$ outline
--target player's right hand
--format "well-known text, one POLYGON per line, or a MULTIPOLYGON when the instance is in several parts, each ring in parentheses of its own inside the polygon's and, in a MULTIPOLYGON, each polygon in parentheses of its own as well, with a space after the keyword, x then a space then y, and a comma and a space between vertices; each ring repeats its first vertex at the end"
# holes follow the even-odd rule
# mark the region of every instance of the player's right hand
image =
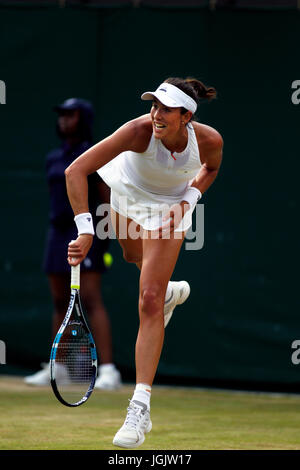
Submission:
POLYGON ((87 234, 79 235, 77 239, 70 242, 68 246, 68 262, 71 266, 75 266, 81 263, 85 258, 91 247, 93 240, 93 235, 87 234))

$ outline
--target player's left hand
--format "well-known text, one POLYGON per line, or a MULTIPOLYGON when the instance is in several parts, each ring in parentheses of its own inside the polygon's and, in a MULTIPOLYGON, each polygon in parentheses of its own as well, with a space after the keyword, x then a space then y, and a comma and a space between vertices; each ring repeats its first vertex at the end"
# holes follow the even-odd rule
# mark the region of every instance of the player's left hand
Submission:
POLYGON ((179 225, 182 219, 186 213, 190 208, 190 204, 185 201, 180 202, 182 203, 172 205, 168 211, 163 218, 163 222, 162 226, 158 229, 159 234, 158 238, 168 238, 174 231, 179 225))

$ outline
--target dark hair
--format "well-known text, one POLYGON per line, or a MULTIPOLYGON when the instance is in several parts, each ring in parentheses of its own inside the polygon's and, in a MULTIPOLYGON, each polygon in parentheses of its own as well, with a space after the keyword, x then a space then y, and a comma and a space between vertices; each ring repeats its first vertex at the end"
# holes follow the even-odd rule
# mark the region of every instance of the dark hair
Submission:
MULTIPOLYGON (((163 82, 172 84, 180 89, 196 101, 197 105, 200 100, 206 100, 210 101, 215 98, 217 94, 216 89, 212 87, 208 87, 198 80, 192 77, 188 77, 184 79, 177 77, 169 77, 163 82)), ((188 111, 184 108, 181 109, 183 114, 188 111)))

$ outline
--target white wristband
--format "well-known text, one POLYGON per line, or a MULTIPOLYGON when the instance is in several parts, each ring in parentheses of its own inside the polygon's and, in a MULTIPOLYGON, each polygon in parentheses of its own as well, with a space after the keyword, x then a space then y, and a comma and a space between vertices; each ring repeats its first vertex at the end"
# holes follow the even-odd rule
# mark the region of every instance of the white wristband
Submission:
POLYGON ((78 235, 85 234, 89 234, 93 235, 95 234, 94 230, 93 223, 92 215, 89 213, 82 213, 77 215, 73 218, 76 224, 78 232, 78 235))
POLYGON ((202 197, 202 193, 195 187, 191 186, 189 186, 184 194, 182 198, 182 200, 186 201, 192 206, 198 202, 201 198, 202 197))

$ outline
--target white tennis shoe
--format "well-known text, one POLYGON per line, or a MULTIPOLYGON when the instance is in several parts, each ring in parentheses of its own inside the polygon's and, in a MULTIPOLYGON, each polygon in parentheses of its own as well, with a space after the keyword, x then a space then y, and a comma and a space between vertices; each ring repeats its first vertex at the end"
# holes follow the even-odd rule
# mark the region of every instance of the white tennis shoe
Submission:
POLYGON ((24 378, 24 382, 29 385, 45 386, 50 385, 50 364, 48 363, 43 363, 41 364, 42 368, 43 369, 31 375, 27 376, 24 378))
POLYGON ((128 408, 127 409, 127 415, 123 425, 120 429, 116 434, 113 440, 113 444, 120 447, 127 448, 135 448, 139 446, 144 442, 145 438, 145 434, 150 432, 152 428, 152 423, 150 417, 150 412, 146 404, 137 400, 131 400, 128 408))
POLYGON ((110 391, 119 389, 122 385, 121 376, 120 372, 117 369, 114 364, 104 364, 99 366, 98 371, 98 376, 95 383, 95 388, 105 390, 111 390, 110 391))
POLYGON ((172 292, 169 298, 165 300, 164 309, 164 327, 166 327, 170 320, 173 314, 173 312, 176 306, 182 304, 186 301, 190 294, 190 286, 187 281, 182 281, 176 282, 171 280, 170 283, 172 288, 172 292))
MULTIPOLYGON (((50 385, 50 363, 41 363, 42 368, 43 369, 31 375, 24 378, 24 382, 29 385, 40 386, 46 386, 50 385)), ((67 368, 61 364, 56 364, 56 379, 65 384, 69 384, 70 380, 67 368)))

